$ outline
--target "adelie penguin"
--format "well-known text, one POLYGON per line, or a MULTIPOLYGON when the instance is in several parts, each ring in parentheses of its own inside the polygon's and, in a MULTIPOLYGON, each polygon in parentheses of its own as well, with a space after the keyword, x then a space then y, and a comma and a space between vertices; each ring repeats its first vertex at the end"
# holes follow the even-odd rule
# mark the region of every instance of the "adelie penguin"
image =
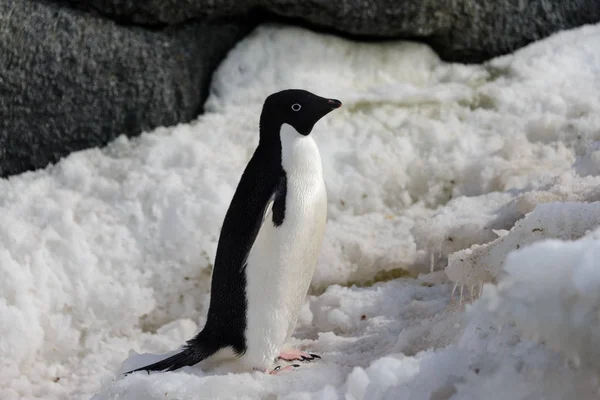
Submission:
POLYGON ((170 371, 211 359, 235 362, 236 370, 269 372, 278 358, 289 361, 298 360, 310 360, 318 356, 297 350, 284 349, 284 345, 293 332, 314 272, 323 237, 327 211, 327 199, 319 149, 310 134, 315 124, 332 110, 342 107, 340 101, 321 97, 304 90, 285 90, 271 95, 265 100, 260 118, 260 132, 259 143, 240 180, 222 225, 211 283, 211 297, 206 323, 203 329, 183 347, 181 352, 156 363, 132 371, 170 371))

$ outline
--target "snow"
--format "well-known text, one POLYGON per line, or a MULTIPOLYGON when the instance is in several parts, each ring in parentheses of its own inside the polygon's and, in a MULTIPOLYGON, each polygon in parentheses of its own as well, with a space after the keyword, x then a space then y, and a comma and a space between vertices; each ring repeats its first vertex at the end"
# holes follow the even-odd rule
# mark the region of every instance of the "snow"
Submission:
POLYGON ((600 268, 600 24, 563 32, 480 66, 444 63, 425 45, 404 42, 358 43, 296 28, 263 25, 233 49, 214 76, 206 113, 191 123, 155 130, 132 140, 121 137, 105 148, 76 152, 50 168, 0 180, 0 399, 7 399, 283 399, 557 399, 598 397, 600 268), (318 123, 313 133, 322 153, 329 200, 329 217, 321 257, 291 345, 318 353, 324 358, 276 376, 259 373, 230 374, 225 370, 196 366, 169 373, 120 375, 128 369, 151 362, 173 352, 203 326, 208 305, 210 276, 221 222, 240 175, 257 142, 258 113, 266 95, 291 86, 340 99, 345 105, 318 123))
MULTIPOLYGON (((464 285, 473 286, 481 282, 494 281, 504 270, 503 265, 508 255, 512 250, 521 248, 541 240, 553 238, 567 240, 577 239, 582 236, 588 231, 600 225, 600 202, 588 203, 578 203, 562 202, 541 204, 516 223, 512 229, 496 239, 483 245, 475 244, 469 248, 455 252, 449 256, 448 265, 445 270, 450 279, 464 285)), ((523 276, 529 272, 522 271, 523 276)))
MULTIPOLYGON (((596 228, 577 241, 569 242, 557 240, 548 240, 536 243, 507 257, 504 269, 508 275, 498 286, 489 288, 478 307, 485 307, 502 321, 515 324, 526 334, 544 342, 550 347, 563 353, 577 365, 583 363, 591 368, 600 368, 598 357, 600 326, 597 308, 600 301, 600 294, 597 290, 600 284, 600 269, 598 263, 600 252, 600 229, 596 228)), ((598 215, 600 203, 580 205, 566 203, 540 208, 541 212, 571 211, 576 215, 598 215)))

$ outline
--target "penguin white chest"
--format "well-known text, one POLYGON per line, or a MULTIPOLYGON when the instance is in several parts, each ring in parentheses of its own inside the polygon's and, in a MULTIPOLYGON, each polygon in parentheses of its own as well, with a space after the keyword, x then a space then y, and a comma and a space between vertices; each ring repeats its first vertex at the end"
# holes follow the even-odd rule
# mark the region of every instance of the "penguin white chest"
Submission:
POLYGON ((282 166, 286 175, 285 213, 282 223, 277 227, 273 222, 270 206, 249 255, 246 269, 247 323, 245 335, 247 351, 243 357, 244 363, 255 368, 269 368, 293 331, 312 278, 320 250, 324 232, 327 210, 327 199, 319 151, 312 137, 299 134, 291 125, 283 124, 280 133, 282 148, 282 166))

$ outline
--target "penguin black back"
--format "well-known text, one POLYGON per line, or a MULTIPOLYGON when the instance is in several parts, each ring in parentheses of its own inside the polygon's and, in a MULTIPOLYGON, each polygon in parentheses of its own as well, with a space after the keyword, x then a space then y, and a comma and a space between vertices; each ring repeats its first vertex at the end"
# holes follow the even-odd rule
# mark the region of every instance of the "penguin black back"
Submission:
POLYGON ((342 106, 338 100, 322 98, 304 90, 291 89, 272 94, 265 100, 260 118, 260 135, 259 144, 242 175, 228 209, 221 229, 211 284, 211 298, 205 327, 185 345, 182 352, 154 364, 137 369, 131 372, 143 370, 149 371, 172 370, 195 364, 214 354, 221 349, 229 347, 239 356, 246 352, 245 333, 247 321, 246 266, 247 259, 264 219, 269 203, 273 201, 272 220, 263 222, 280 226, 285 218, 285 195, 287 188, 287 178, 282 166, 280 130, 283 124, 289 124, 303 135, 309 135, 316 122, 331 111, 342 106))

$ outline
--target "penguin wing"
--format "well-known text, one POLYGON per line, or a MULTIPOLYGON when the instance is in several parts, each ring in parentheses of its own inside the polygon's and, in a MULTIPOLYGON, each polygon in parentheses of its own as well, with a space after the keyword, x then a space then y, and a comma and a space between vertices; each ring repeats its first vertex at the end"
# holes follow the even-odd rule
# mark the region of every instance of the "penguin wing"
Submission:
POLYGON ((233 286, 246 286, 238 275, 245 267, 247 259, 259 233, 263 226, 271 221, 277 226, 280 225, 282 206, 285 202, 285 173, 282 168, 264 167, 264 154, 255 153, 242 176, 225 217, 219 240, 213 273, 214 289, 218 291, 231 292, 233 286))
POLYGON ((266 203, 262 212, 262 219, 255 228, 242 263, 242 269, 246 267, 246 262, 252 248, 260 232, 265 225, 271 223, 276 226, 280 226, 283 221, 285 210, 285 200, 287 189, 287 179, 284 171, 282 171, 275 185, 271 190, 271 194, 266 203))
POLYGON ((245 254, 243 256, 243 261, 240 266, 242 270, 245 268, 247 259, 259 233, 265 225, 271 223, 278 227, 283 221, 285 210, 285 200, 287 189, 287 181, 285 172, 281 171, 277 179, 268 192, 269 195, 267 199, 263 204, 259 213, 263 217, 259 220, 257 220, 247 243, 245 254))

